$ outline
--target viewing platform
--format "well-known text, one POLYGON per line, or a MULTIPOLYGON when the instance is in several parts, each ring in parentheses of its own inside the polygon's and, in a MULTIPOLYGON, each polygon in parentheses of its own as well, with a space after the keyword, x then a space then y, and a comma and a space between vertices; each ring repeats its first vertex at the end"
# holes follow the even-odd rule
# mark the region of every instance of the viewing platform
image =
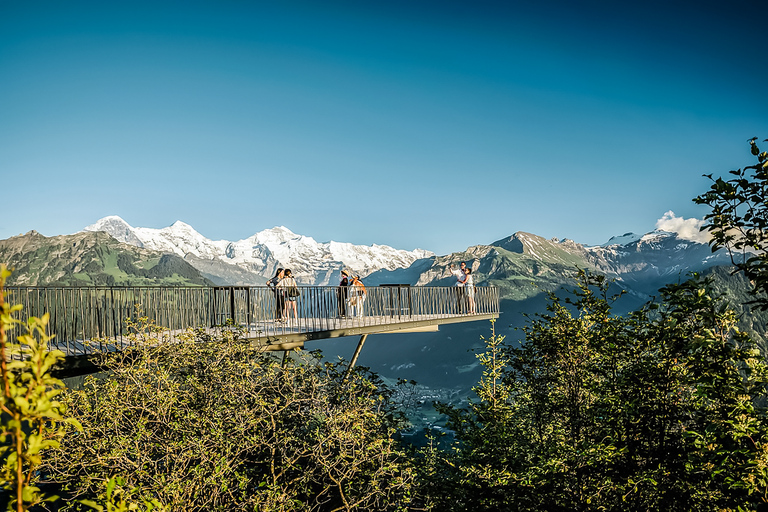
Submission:
MULTIPOLYGON (((368 334, 434 331, 442 324, 495 319, 499 314, 499 295, 496 287, 475 287, 472 302, 467 292, 456 287, 422 287, 403 285, 383 285, 367 288, 360 316, 351 316, 352 309, 348 303, 353 289, 330 286, 300 286, 296 304, 298 317, 282 321, 278 303, 289 299, 279 296, 271 289, 264 286, 247 287, 239 286, 211 287, 6 287, 6 300, 12 304, 23 304, 22 317, 50 315, 48 334, 56 334, 50 347, 61 350, 68 356, 83 356, 98 352, 123 350, 132 346, 129 323, 145 317, 167 330, 164 339, 170 342, 187 328, 200 329, 213 335, 227 324, 241 328, 246 338, 265 351, 285 351, 304 347, 305 342, 347 336, 361 336, 357 354, 368 334)), ((12 340, 18 331, 9 332, 12 340)))

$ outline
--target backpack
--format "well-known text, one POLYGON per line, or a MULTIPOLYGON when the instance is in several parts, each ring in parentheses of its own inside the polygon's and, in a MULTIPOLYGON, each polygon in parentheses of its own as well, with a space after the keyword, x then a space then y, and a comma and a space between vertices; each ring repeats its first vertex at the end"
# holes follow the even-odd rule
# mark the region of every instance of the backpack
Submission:
POLYGON ((366 294, 365 286, 362 282, 361 280, 356 278, 354 281, 355 291, 355 293, 359 296, 365 296, 366 294))
POLYGON ((291 283, 288 284, 287 289, 287 293, 288 297, 296 297, 300 296, 300 291, 297 286, 295 281, 291 276, 291 283))

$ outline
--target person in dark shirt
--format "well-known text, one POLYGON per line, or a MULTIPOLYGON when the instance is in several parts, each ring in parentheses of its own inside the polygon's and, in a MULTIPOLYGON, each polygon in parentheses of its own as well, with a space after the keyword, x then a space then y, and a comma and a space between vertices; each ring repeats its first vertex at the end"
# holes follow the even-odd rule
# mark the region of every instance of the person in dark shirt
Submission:
POLYGON ((275 297, 275 320, 281 322, 282 320, 285 303, 284 294, 277 288, 277 284, 284 278, 284 268, 278 268, 274 277, 267 281, 266 285, 273 290, 275 297))
POLYGON ((337 289, 337 295, 338 315, 342 318, 346 317, 346 303, 348 296, 348 285, 349 287, 348 272, 342 269, 341 274, 342 279, 337 289))

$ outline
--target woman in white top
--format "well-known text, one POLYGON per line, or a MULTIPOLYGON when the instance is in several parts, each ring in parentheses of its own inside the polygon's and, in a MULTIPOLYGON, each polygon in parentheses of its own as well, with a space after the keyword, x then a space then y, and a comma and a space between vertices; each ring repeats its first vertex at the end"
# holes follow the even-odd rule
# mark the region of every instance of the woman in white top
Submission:
POLYGON ((290 312, 293 311, 293 315, 295 319, 298 319, 297 306, 297 299, 299 292, 296 281, 292 276, 292 273, 290 269, 285 269, 284 274, 284 278, 278 282, 277 287, 284 297, 285 305, 283 320, 286 320, 290 318, 290 312))
POLYGON ((469 314, 475 314, 475 289, 473 280, 473 276, 471 274, 471 268, 467 267, 464 270, 466 275, 466 279, 464 282, 464 292, 468 302, 469 306, 469 314))

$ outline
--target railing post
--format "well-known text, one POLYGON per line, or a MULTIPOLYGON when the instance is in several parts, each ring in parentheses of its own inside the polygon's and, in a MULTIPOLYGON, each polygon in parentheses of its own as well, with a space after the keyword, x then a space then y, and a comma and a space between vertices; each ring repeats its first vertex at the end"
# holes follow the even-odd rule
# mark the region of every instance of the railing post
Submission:
POLYGON ((235 306, 234 287, 229 287, 230 295, 230 320, 231 318, 233 325, 235 322, 235 306))
POLYGON ((247 325, 247 329, 250 330, 251 320, 251 287, 247 287, 245 288, 246 294, 246 306, 247 310, 246 315, 247 325))

